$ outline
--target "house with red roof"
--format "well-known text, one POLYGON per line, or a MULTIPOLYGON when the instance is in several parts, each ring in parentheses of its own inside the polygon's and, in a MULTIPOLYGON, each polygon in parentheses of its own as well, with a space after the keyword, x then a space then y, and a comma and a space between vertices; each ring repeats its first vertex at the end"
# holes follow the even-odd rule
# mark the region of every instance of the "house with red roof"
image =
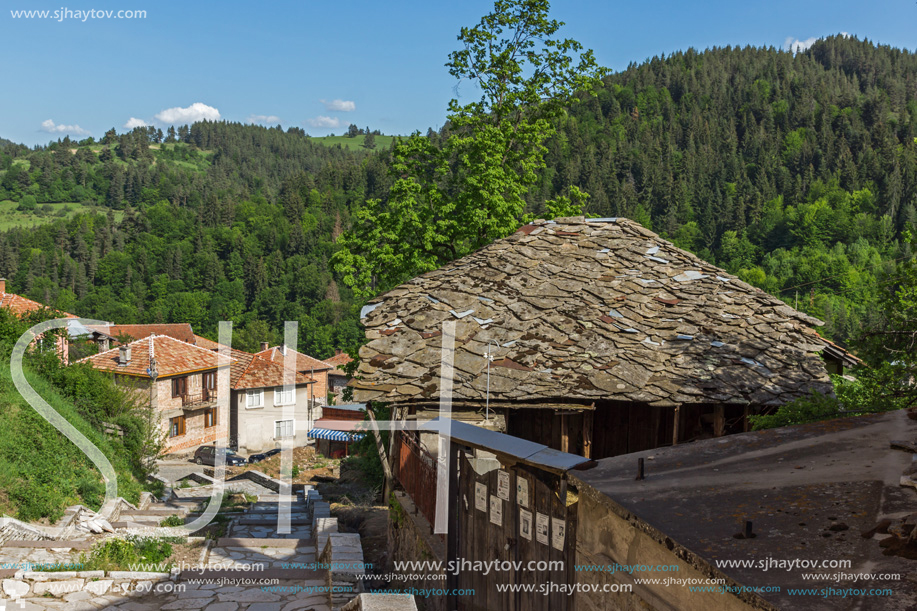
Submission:
POLYGON ((341 394, 343 390, 350 382, 351 378, 342 368, 354 360, 346 353, 338 349, 336 355, 325 360, 326 363, 333 366, 333 369, 328 372, 328 391, 330 395, 334 396, 336 404, 341 402, 341 394))
MULTIPOLYGON (((6 279, 0 277, 0 307, 7 309, 13 314, 18 317, 22 317, 36 311, 47 310, 60 314, 59 317, 74 319, 78 318, 77 316, 69 313, 57 310, 46 305, 21 296, 13 293, 6 292, 6 279)), ((55 349, 65 364, 68 362, 69 342, 66 334, 62 333, 55 340, 55 349)))
MULTIPOLYGON (((218 389, 218 375, 222 373, 228 375, 234 359, 165 335, 152 335, 82 359, 78 363, 87 363, 96 369, 111 373, 116 383, 131 390, 160 417, 166 453, 184 452, 206 444, 224 445, 228 435, 229 415, 218 389)), ((228 379, 225 383, 228 390, 228 379)))
POLYGON ((284 345, 269 347, 264 341, 261 345, 261 351, 255 355, 273 362, 282 362, 288 354, 296 359, 295 366, 298 372, 315 380, 314 388, 312 388, 314 404, 321 406, 326 404, 329 391, 329 372, 335 368, 333 365, 300 352, 284 345))
MULTIPOLYGON (((283 353, 274 359, 230 348, 228 353, 233 358, 230 369, 229 447, 243 454, 259 453, 280 446, 281 441, 291 438, 295 446, 305 446, 308 442, 307 434, 312 428, 314 421, 322 417, 322 403, 316 400, 315 380, 294 368, 287 374, 283 353)), ((200 336, 195 336, 195 345, 215 352, 221 348, 221 344, 200 336)), ((288 358, 297 358, 293 367, 300 367, 305 361, 297 357, 304 356, 289 349, 288 358)))

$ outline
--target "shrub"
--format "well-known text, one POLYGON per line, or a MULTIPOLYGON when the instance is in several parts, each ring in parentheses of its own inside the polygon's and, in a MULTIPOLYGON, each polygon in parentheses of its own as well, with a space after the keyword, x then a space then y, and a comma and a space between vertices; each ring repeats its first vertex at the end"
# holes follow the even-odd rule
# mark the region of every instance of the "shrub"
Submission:
POLYGON ((176 515, 172 515, 167 517, 160 522, 160 526, 167 527, 176 527, 184 525, 185 521, 181 516, 176 515))
POLYGON ((34 211, 37 205, 37 201, 34 195, 26 195, 21 198, 17 210, 22 211, 29 212, 34 211))

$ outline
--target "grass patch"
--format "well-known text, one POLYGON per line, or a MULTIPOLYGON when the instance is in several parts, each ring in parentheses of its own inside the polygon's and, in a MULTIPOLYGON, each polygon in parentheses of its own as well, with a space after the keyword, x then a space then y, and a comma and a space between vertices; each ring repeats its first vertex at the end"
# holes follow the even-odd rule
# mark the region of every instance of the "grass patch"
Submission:
MULTIPOLYGON (((36 211, 28 212, 17 210, 19 203, 9 200, 2 200, 0 204, 0 231, 5 231, 16 228, 25 227, 35 227, 51 223, 57 220, 71 218, 77 215, 90 213, 101 214, 107 214, 109 209, 101 207, 85 205, 80 203, 72 202, 45 204, 38 204, 36 211)), ((120 222, 124 215, 124 211, 116 210, 114 213, 116 221, 120 222)))
POLYGON ((160 526, 165 527, 176 527, 181 526, 185 524, 185 519, 178 515, 172 515, 167 517, 160 522, 160 526))
POLYGON ((79 564, 83 566, 82 570, 94 570, 117 571, 137 570, 136 565, 142 563, 152 565, 160 565, 154 568, 161 572, 167 572, 172 565, 166 562, 173 553, 173 544, 181 544, 185 542, 184 537, 143 538, 129 536, 125 538, 112 537, 95 545, 88 554, 80 554, 79 564))
MULTIPOLYGON (((311 137, 311 140, 329 147, 340 145, 344 148, 355 151, 369 151, 362 146, 364 141, 364 136, 357 136, 352 138, 345 136, 327 136, 323 137, 311 137)), ((395 136, 376 135, 375 138, 375 150, 386 149, 390 148, 395 136)))

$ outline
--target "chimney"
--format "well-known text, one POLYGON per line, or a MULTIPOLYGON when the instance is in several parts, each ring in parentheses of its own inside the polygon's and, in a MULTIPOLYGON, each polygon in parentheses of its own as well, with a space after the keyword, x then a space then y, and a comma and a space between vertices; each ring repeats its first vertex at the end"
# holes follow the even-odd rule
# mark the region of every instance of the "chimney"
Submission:
POLYGON ((287 348, 285 344, 282 343, 280 346, 280 351, 282 355, 286 356, 287 352, 287 348))
POLYGON ((6 279, 4 278, 0 278, 0 294, 2 294, 6 292, 6 279))
POLYGON ((335 351, 335 355, 338 356, 342 354, 342 350, 340 349, 336 349, 335 351))
POLYGON ((119 347, 119 365, 126 365, 130 363, 131 357, 131 347, 128 345, 123 345, 119 347))
POLYGON ((268 342, 261 342, 260 344, 260 348, 262 352, 268 350, 269 346, 268 342))

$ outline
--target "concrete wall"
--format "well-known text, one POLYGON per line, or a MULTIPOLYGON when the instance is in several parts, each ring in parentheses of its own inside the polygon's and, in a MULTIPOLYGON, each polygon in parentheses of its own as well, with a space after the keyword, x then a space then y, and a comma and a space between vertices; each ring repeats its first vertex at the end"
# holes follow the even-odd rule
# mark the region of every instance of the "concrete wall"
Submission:
MULTIPOLYGON (((446 562, 445 542, 437 535, 432 534, 431 524, 420 513, 415 511, 415 506, 408 495, 402 492, 394 492, 394 501, 390 507, 389 534, 392 561, 416 561, 420 562, 433 561, 446 562)), ((428 571, 419 571, 418 575, 425 575, 424 579, 391 580, 390 589, 445 589, 447 583, 444 575, 434 576, 428 571)), ((420 611, 446 611, 445 597, 416 597, 415 601, 420 611)))
MULTIPOLYGON (((263 388, 263 407, 247 408, 247 392, 243 390, 233 392, 233 400, 237 407, 238 429, 238 451, 243 454, 257 453, 280 446, 280 440, 275 438, 275 421, 285 420, 284 411, 290 406, 274 406, 274 388, 263 388)), ((308 407, 310 395, 309 385, 302 385, 296 388, 296 403, 293 407, 293 415, 295 420, 294 441, 295 446, 306 446, 308 441, 307 433, 312 427, 312 422, 322 416, 322 408, 318 405, 312 408, 311 421, 308 407)))
MULTIPOLYGON (((675 577, 679 579, 693 578, 701 580, 726 577, 703 560, 625 510, 608 498, 587 485, 580 483, 576 551, 576 565, 677 565, 678 571, 658 573, 636 573, 636 577, 654 578, 675 577)), ((576 609, 586 611, 643 611, 647 609, 679 611, 748 611, 752 609, 775 609, 755 594, 708 593, 692 592, 685 585, 636 585, 627 573, 580 571, 575 573, 578 583, 597 584, 601 590, 605 584, 632 584, 634 589, 629 593, 616 592, 576 593, 576 609)), ((725 586, 739 586, 733 580, 726 578, 725 586)))

